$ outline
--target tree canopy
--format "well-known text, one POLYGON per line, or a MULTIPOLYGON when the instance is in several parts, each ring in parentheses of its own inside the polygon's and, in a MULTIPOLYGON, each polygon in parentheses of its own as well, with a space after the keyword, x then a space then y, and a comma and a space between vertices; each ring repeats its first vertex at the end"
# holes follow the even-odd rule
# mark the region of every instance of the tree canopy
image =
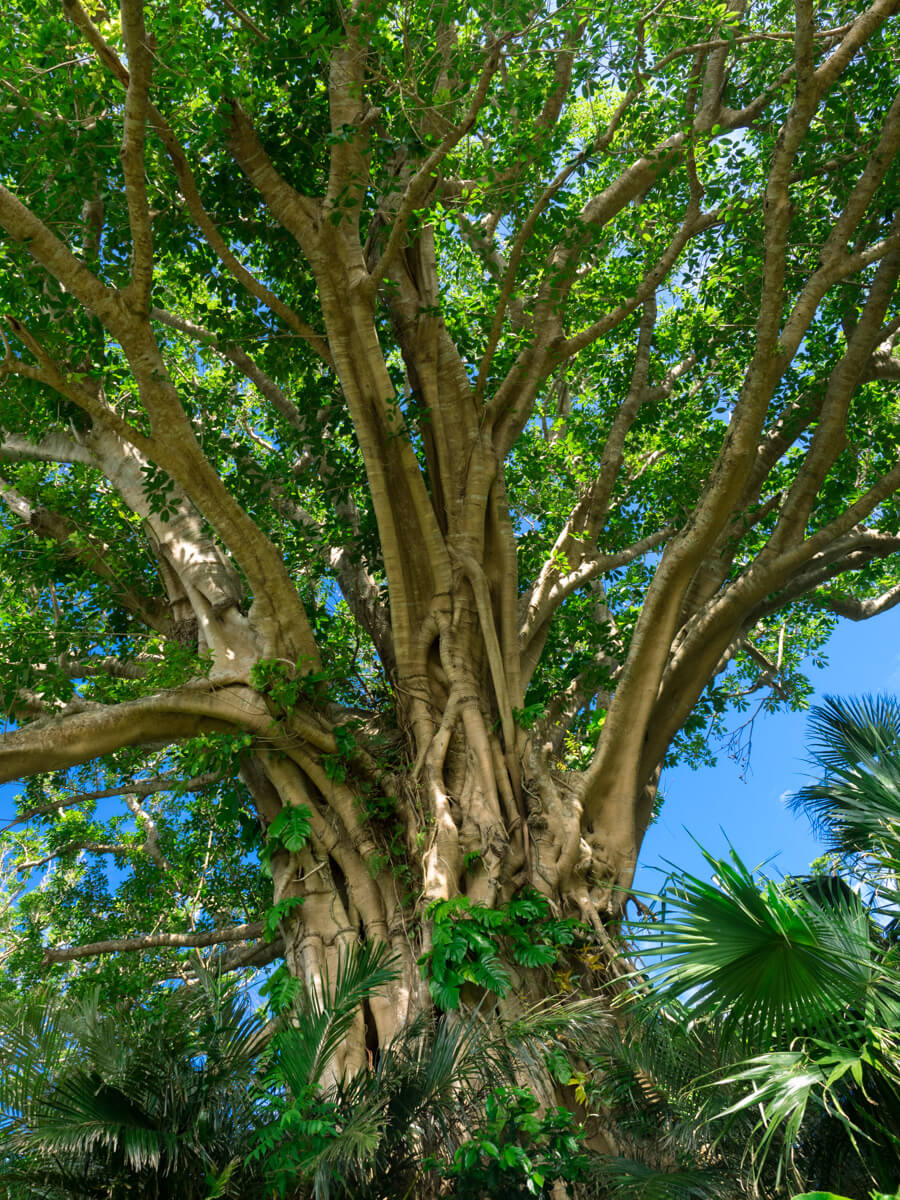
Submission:
POLYGON ((7 728, 0 738, 0 779, 26 781, 4 848, 6 978, 99 969, 110 988, 126 986, 103 954, 141 950, 146 979, 187 970, 180 949, 211 946, 229 968, 284 959, 290 976, 313 981, 356 939, 388 943, 402 967, 373 999, 341 1053, 349 1070, 435 996, 469 999, 524 983, 572 949, 571 921, 605 953, 655 804, 660 767, 677 755, 702 763, 732 710, 804 703, 804 661, 818 654, 838 617, 869 618, 900 601, 897 415, 900 244, 897 1, 703 0, 697 4, 462 2, 161 3, 13 2, 3 37, 0 269, 4 357, 0 365, 0 649, 7 728), (517 932, 552 917, 559 938, 532 962, 517 932), (434 914, 466 926, 448 958, 432 953, 434 914))

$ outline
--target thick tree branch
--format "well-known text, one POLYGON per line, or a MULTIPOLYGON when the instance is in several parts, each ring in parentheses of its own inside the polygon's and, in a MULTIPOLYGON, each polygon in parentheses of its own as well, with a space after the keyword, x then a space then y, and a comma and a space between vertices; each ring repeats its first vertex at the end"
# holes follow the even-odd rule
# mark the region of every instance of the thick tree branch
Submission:
POLYGON ((263 736, 271 735, 271 719, 261 697, 246 687, 238 685, 214 688, 204 679, 181 688, 111 706, 99 706, 89 711, 40 719, 17 730, 0 735, 0 783, 33 774, 58 770, 89 761, 128 746, 177 741, 205 732, 250 729, 263 736))
POLYGON ((900 584, 896 584, 877 596, 859 599, 841 591, 829 591, 822 596, 823 603, 836 615, 856 622, 869 619, 893 608, 900 602, 900 584))
POLYGON ((43 437, 36 443, 20 435, 9 433, 0 434, 0 460, 12 462, 27 461, 61 463, 77 463, 93 467, 94 463, 88 449, 63 433, 51 432, 43 437))
POLYGON ((112 329, 121 327, 121 303, 115 292, 100 281, 37 216, 6 188, 0 184, 0 225, 17 241, 27 247, 28 252, 84 306, 112 329))

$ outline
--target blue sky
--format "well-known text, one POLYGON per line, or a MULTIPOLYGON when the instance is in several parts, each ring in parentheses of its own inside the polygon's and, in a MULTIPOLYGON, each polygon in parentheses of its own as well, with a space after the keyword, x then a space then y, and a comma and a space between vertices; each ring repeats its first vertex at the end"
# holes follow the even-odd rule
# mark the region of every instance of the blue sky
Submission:
MULTIPOLYGON (((691 835, 717 856, 727 854, 729 841, 750 868, 768 862, 767 871, 774 875, 800 873, 824 850, 811 833, 807 818, 792 815, 784 800, 812 777, 805 763, 807 712, 761 715, 756 722, 749 770, 742 781, 740 767, 722 751, 715 767, 695 771, 678 767, 665 773, 661 784, 666 797, 660 817, 645 838, 636 884, 641 889, 654 892, 662 886, 667 860, 708 879, 710 873, 691 835)), ((814 704, 827 694, 846 696, 880 692, 900 693, 900 607, 865 622, 841 621, 826 648, 827 666, 808 675, 815 689, 814 704)))

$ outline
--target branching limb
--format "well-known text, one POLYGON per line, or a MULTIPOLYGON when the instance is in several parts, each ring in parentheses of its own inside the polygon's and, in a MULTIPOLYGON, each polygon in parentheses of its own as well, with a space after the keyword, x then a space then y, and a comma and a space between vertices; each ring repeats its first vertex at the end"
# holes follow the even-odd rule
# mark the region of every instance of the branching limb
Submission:
POLYGON ((77 463, 93 467, 94 462, 87 448, 65 434, 58 432, 51 432, 36 443, 20 435, 7 433, 0 434, 0 460, 11 462, 25 461, 59 463, 77 463))
MULTIPOLYGON (((306 342, 326 363, 331 364, 331 357, 326 342, 286 304, 247 270, 232 251, 203 204, 195 178, 185 153, 170 124, 151 104, 147 109, 148 119, 160 137, 170 157, 187 210, 210 247, 236 281, 251 295, 267 307, 306 342)), ((129 72, 115 52, 105 40, 79 0, 63 0, 63 10, 101 60, 125 89, 129 86, 129 72)))
POLYGON ((168 871, 170 866, 160 847, 158 826, 147 811, 133 794, 125 793, 124 798, 125 804, 133 815, 139 827, 143 829, 145 839, 142 848, 157 865, 161 871, 168 871))
POLYGON ((382 255, 370 273, 367 286, 372 296, 389 270, 406 237, 410 219, 415 210, 423 203, 434 184, 437 170, 446 157, 472 128, 482 108, 492 81, 500 65, 503 39, 497 39, 490 48, 466 113, 462 121, 448 130, 437 147, 431 152, 410 180, 392 218, 391 232, 382 255))
POLYGON ((562 602, 571 594, 598 576, 626 565, 666 542, 673 533, 672 527, 665 527, 620 551, 609 555, 584 556, 576 567, 566 573, 559 573, 553 582, 537 591, 530 600, 519 632, 522 655, 529 655, 532 638, 539 632, 562 602))
POLYGON ((169 632, 170 624, 160 605, 150 597, 142 595, 125 579, 126 571, 122 566, 111 565, 110 546, 94 536, 79 529, 70 519, 43 506, 35 506, 23 495, 0 477, 0 501, 29 529, 39 537, 52 539, 59 545, 63 554, 85 566, 97 577, 110 585, 117 603, 136 616, 149 627, 163 633, 169 632))
POLYGON ((856 622, 866 620, 890 610, 900 602, 900 584, 896 584, 878 596, 860 599, 838 590, 823 593, 822 600, 826 607, 839 616, 856 622))
POLYGON ((41 719, 14 731, 0 735, 0 783, 32 774, 58 770, 89 761, 128 746, 180 740, 206 732, 244 728, 265 736, 270 734, 271 720, 262 698, 245 686, 237 685, 214 688, 204 679, 184 687, 111 706, 98 705, 87 711, 41 719))
POLYGON ((247 177, 260 193, 273 215, 295 238, 309 261, 315 265, 321 258, 320 240, 316 230, 318 207, 316 202, 297 191, 279 174, 265 150, 248 115, 238 101, 231 103, 230 118, 229 149, 247 177))
MULTIPOLYGON (((225 584, 224 591, 232 608, 232 625, 245 623, 235 610, 240 592, 238 576, 218 546, 202 533, 196 505, 245 572, 253 590, 256 627, 266 643, 305 658, 311 671, 319 667, 318 651, 304 607, 285 568, 281 554, 230 493, 200 447, 149 326, 128 318, 122 340, 155 432, 149 437, 128 425, 108 405, 49 355, 19 321, 7 317, 7 322, 40 363, 39 369, 14 359, 3 363, 7 369, 44 383, 76 403, 93 418, 95 429, 91 435, 95 461, 123 494, 128 494, 120 463, 110 461, 111 442, 117 437, 116 449, 134 469, 140 456, 170 474, 192 503, 183 507, 178 517, 192 527, 187 539, 180 538, 173 560, 181 564, 180 580, 187 593, 192 586, 205 601, 212 617, 217 616, 218 598, 207 596, 206 579, 200 580, 197 573, 219 577, 212 582, 225 584), (203 543, 206 552, 198 557, 194 552, 203 543), (214 561, 218 564, 210 573, 208 566, 214 561)), ((133 510, 146 515, 147 503, 143 485, 133 480, 127 502, 133 510)), ((155 533, 161 544, 174 539, 173 523, 156 522, 155 533)), ((208 612, 201 607, 194 615, 202 624, 208 612)))

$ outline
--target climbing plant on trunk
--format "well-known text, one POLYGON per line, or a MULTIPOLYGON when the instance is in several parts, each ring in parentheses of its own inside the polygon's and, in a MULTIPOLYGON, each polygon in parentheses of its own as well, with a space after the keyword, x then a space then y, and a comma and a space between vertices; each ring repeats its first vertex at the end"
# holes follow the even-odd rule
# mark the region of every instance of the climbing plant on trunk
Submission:
POLYGON ((515 939, 495 934, 524 895, 563 923, 576 918, 602 949, 630 884, 667 755, 703 760, 732 708, 803 703, 802 660, 817 653, 838 616, 869 618, 900 599, 896 385, 900 249, 896 0, 825 5, 735 0, 690 5, 480 3, 219 1, 15 4, 5 28, 0 206, 4 359, 0 402, 5 733, 0 738, 1 778, 28 780, 4 851, 11 972, 142 950, 150 972, 179 971, 179 948, 217 946, 227 967, 283 957, 291 975, 313 982, 357 938, 388 943, 402 965, 400 978, 369 1001, 342 1053, 349 1070, 431 999, 417 960, 433 964, 430 905, 465 896, 453 919, 483 930, 485 964, 457 956, 454 988, 506 979, 515 939))

